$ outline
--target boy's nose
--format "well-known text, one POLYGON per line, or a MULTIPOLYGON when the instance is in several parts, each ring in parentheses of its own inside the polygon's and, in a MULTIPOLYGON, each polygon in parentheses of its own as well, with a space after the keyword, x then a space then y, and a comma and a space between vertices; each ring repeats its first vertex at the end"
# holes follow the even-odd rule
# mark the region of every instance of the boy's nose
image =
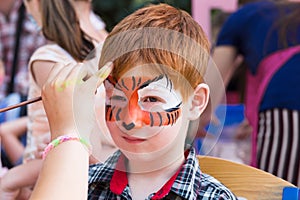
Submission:
POLYGON ((128 104, 126 108, 124 108, 123 118, 122 126, 127 130, 130 130, 134 128, 141 128, 143 124, 142 118, 143 114, 143 112, 140 108, 138 104, 138 96, 137 92, 134 92, 130 98, 128 104))
POLYGON ((134 123, 132 122, 128 124, 124 122, 123 121, 122 125, 127 131, 131 130, 136 127, 134 123))
POLYGON ((141 128, 143 123, 142 123, 141 119, 139 119, 138 111, 132 110, 129 111, 129 109, 125 109, 123 115, 123 119, 122 126, 127 130, 131 130, 135 128, 141 128))

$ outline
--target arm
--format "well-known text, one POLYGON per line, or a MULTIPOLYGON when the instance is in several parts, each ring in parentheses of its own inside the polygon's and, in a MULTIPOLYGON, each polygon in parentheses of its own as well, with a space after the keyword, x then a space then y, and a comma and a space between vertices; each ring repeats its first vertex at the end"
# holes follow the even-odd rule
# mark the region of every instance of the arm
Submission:
POLYGON ((212 55, 213 63, 211 64, 215 65, 211 67, 211 69, 215 69, 217 71, 211 70, 209 70, 207 76, 208 82, 210 82, 211 93, 212 103, 212 110, 215 110, 216 106, 217 105, 221 102, 227 86, 234 72, 241 62, 241 57, 238 56, 236 48, 233 46, 218 46, 220 47, 216 47, 212 55), (220 92, 220 88, 225 90, 220 92))
POLYGON ((251 8, 247 8, 243 7, 230 15, 224 23, 219 31, 215 46, 212 52, 212 58, 215 65, 211 68, 216 68, 217 71, 213 71, 208 78, 211 82, 211 86, 212 98, 215 98, 214 102, 212 102, 212 106, 213 110, 221 101, 226 90, 220 92, 220 88, 226 89, 229 82, 233 74, 237 67, 241 64, 242 58, 239 54, 242 49, 244 49, 245 43, 247 43, 243 41, 247 40, 244 26, 248 21, 250 16, 244 13, 248 13, 248 10, 251 11, 251 8))
POLYGON ((27 125, 28 117, 23 117, 15 120, 2 123, 0 127, 0 131, 1 141, 6 153, 8 157, 12 163, 16 163, 22 156, 24 151, 24 147, 22 143, 20 142, 19 137, 25 133, 27 129, 27 125))
POLYGON ((1 178, 0 185, 0 199, 14 199, 19 195, 21 194, 21 190, 27 188, 32 188, 34 185, 37 179, 40 169, 42 165, 42 160, 38 159, 40 160, 34 160, 25 164, 21 165, 18 166, 11 169, 1 178))
POLYGON ((56 62, 49 61, 35 60, 30 67, 30 72, 33 76, 35 81, 40 88, 42 88, 47 79, 48 76, 51 70, 55 63, 56 62))
POLYGON ((46 200, 59 199, 72 199, 77 200, 87 199, 88 170, 88 154, 83 146, 78 142, 73 142, 69 141, 61 144, 50 152, 44 161, 44 163, 40 175, 30 199, 33 200, 37 200, 42 199, 46 200))
MULTIPOLYGON (((43 89, 42 94, 43 102, 47 115, 50 126, 51 135, 52 139, 56 138, 61 135, 71 135, 76 136, 84 130, 84 133, 88 139, 91 131, 90 116, 93 111, 94 94, 96 89, 96 80, 91 78, 83 84, 77 85, 78 81, 87 74, 85 72, 79 77, 79 71, 85 69, 80 67, 81 65, 67 67, 60 64, 55 64, 43 89), (74 100, 82 99, 85 102, 79 102, 79 118, 73 118, 77 115, 75 108, 74 100), (65 86, 62 90, 58 90, 61 86, 65 86), (84 105, 91 105, 87 109, 84 105), (74 97, 75 93, 78 96, 74 97), (76 86, 76 93, 74 90, 76 86)), ((69 141, 60 144, 49 152, 45 160, 38 180, 31 197, 30 200, 41 199, 76 199, 81 200, 87 198, 88 178, 88 167, 89 155, 81 143, 74 141, 69 141)))
MULTIPOLYGON (((37 150, 30 150, 30 156, 24 159, 41 158, 41 153, 44 147, 49 143, 50 137, 49 138, 50 132, 48 122, 44 109, 42 102, 38 102, 35 104, 28 108, 28 115, 30 119, 29 124, 31 134, 26 137, 31 137, 35 139, 33 140, 29 138, 29 140, 34 141, 34 145, 36 146, 37 150), (34 153, 34 157, 32 157, 33 155, 34 153)), ((50 72, 55 63, 51 61, 45 61, 36 59, 31 63, 30 68, 30 72, 34 78, 35 82, 38 86, 30 85, 30 87, 34 88, 34 94, 29 92, 29 98, 36 97, 32 95, 41 95, 41 89, 45 83, 50 72)), ((31 148, 26 149, 25 151, 31 148)))
POLYGON ((233 46, 219 46, 215 48, 213 54, 212 53, 212 58, 223 79, 225 87, 226 88, 233 74, 236 69, 241 63, 241 57, 238 56, 236 48, 233 46))

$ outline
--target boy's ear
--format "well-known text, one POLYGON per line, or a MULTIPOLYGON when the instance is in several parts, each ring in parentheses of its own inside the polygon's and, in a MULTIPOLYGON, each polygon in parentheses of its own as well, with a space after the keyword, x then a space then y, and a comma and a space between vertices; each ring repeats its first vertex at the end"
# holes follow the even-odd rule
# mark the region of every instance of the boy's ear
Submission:
POLYGON ((208 85, 204 83, 200 83, 195 89, 192 98, 192 100, 190 109, 189 120, 195 120, 200 117, 200 116, 205 109, 208 103, 209 97, 209 93, 210 93, 208 85))

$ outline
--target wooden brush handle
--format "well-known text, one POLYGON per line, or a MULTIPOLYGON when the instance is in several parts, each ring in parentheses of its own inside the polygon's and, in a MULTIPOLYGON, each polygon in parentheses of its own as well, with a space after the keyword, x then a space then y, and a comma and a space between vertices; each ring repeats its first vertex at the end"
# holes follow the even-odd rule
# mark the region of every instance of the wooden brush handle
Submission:
MULTIPOLYGON (((113 67, 113 63, 111 62, 107 62, 101 69, 97 71, 95 75, 103 81, 106 79, 111 72, 113 67)), ((42 97, 40 95, 39 97, 33 98, 22 102, 17 104, 0 109, 0 113, 23 106, 43 100, 42 99, 42 97)), ((91 77, 90 75, 89 77, 87 77, 85 81, 91 77)))
POLYGON ((33 98, 22 102, 17 104, 13 105, 0 109, 0 113, 5 112, 9 110, 17 108, 23 106, 36 102, 42 100, 42 98, 40 95, 39 97, 33 98))

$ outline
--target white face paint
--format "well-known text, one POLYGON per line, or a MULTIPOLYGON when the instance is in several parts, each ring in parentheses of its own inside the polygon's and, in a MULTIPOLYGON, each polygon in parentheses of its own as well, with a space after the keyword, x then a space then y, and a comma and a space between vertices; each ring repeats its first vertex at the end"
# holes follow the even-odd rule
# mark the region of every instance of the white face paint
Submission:
POLYGON ((155 82, 150 83, 149 85, 139 90, 138 91, 138 102, 141 109, 146 111, 153 112, 158 112, 163 111, 174 108, 181 104, 182 100, 181 94, 178 91, 174 90, 172 82, 165 75, 163 78, 155 82))
MULTIPOLYGON (((128 71, 116 80, 110 76, 104 83, 106 91, 106 122, 114 142, 119 149, 123 152, 130 161, 150 161, 156 161, 157 158, 161 159, 163 157, 172 162, 178 158, 178 154, 176 149, 180 149, 180 153, 184 147, 184 143, 189 122, 186 117, 189 110, 189 105, 185 100, 183 103, 183 97, 180 91, 175 89, 173 83, 168 75, 153 71, 153 73, 145 70, 145 66, 141 66, 128 71)), ((157 167, 163 167, 159 161, 157 167)))

